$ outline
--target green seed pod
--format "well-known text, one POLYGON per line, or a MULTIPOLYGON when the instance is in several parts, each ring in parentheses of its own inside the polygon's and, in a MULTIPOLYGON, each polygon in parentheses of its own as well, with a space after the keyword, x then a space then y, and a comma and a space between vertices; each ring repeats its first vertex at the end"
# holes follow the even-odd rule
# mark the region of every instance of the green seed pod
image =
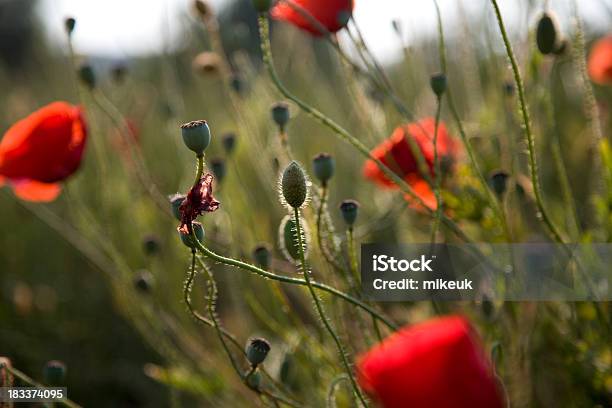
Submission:
POLYGON ((261 373, 258 371, 254 371, 247 379, 247 384, 250 388, 258 391, 261 383, 261 373))
POLYGON ((335 162, 332 156, 326 153, 321 153, 313 158, 313 172, 316 178, 325 186, 332 177, 334 173, 335 167, 335 162))
MULTIPOLYGON (((186 234, 180 231, 179 230, 179 235, 184 245, 188 247, 193 249, 197 248, 197 243, 193 241, 191 234, 186 234)), ((205 233, 201 223, 197 222, 192 222, 192 226, 198 240, 198 241, 202 242, 204 239, 205 233)))
POLYGON ((505 192, 507 188, 507 179, 510 177, 507 173, 501 170, 496 171, 492 172, 489 178, 489 182, 491 187, 498 197, 502 197, 505 192))
POLYGON ((46 363, 43 370, 43 376, 45 384, 52 386, 57 386, 63 384, 65 379, 66 371, 66 367, 64 363, 56 360, 53 360, 46 363))
POLYGON ((253 338, 248 341, 246 349, 246 355, 247 359, 251 364, 252 366, 256 366, 262 363, 265 359, 271 347, 268 341, 262 338, 253 338))
POLYGON ((229 133, 225 133, 222 137, 222 145, 225 151, 228 155, 232 154, 235 149, 236 143, 236 134, 232 132, 227 132, 229 133))
POLYGON ((152 274, 147 270, 138 270, 133 282, 135 289, 142 293, 149 293, 153 285, 154 278, 152 274))
POLYGON ((358 215, 359 203, 354 200, 344 200, 340 205, 340 210, 343 218, 348 227, 352 227, 355 222, 358 215))
POLYGON ((308 180, 301 166, 293 160, 285 169, 281 177, 281 187, 282 197, 287 205, 293 208, 298 208, 302 206, 306 200, 308 193, 308 180))
POLYGON ((184 142, 187 147, 198 155, 203 155, 203 153, 210 143, 211 139, 211 134, 209 126, 205 120, 195 120, 181 125, 182 137, 184 142))
POLYGON ((290 119, 290 114, 289 107, 286 103, 282 102, 277 102, 272 106, 271 111, 272 117, 274 121, 281 130, 284 130, 286 126, 290 119))
POLYGON ((256 247, 253 251, 253 258, 258 266, 263 269, 268 270, 271 264, 271 252, 269 248, 266 244, 261 244, 256 247))
POLYGON ((159 238, 155 235, 151 234, 152 235, 148 235, 143 238, 143 249, 146 255, 155 255, 159 253, 161 246, 159 238))
POLYGON ((96 80, 95 73, 92 67, 88 64, 84 64, 79 67, 78 72, 78 76, 82 83, 90 90, 95 88, 96 84, 96 80))
POLYGON ((184 194, 177 193, 169 197, 170 202, 171 206, 171 209, 172 213, 176 219, 180 221, 181 219, 180 209, 180 205, 182 204, 186 197, 184 194))
MULTIPOLYGON (((298 262, 300 259, 298 242, 296 234, 296 225, 292 216, 286 215, 281 222, 279 230, 279 245, 282 253, 289 262, 298 262)), ((302 228, 302 242, 304 246, 304 252, 306 258, 309 245, 309 234, 305 222, 301 220, 300 225, 302 228)))
POLYGON ((260 13, 267 13, 269 10, 271 6, 271 0, 252 0, 252 3, 256 11, 260 13))
POLYGON ((76 24, 76 19, 72 17, 66 17, 64 21, 64 27, 66 32, 70 37, 74 31, 76 24))
POLYGON ((443 95, 446 90, 447 86, 447 79, 445 75, 441 73, 439 73, 431 76, 430 80, 430 84, 431 88, 435 95, 439 98, 443 95))
POLYGON ((553 53, 557 49, 559 48, 559 43, 560 39, 559 32, 558 23, 555 15, 547 12, 544 12, 538 21, 536 33, 536 43, 540 52, 545 55, 553 53))
POLYGON ((224 178, 226 174, 226 169, 225 160, 221 158, 214 158, 210 160, 210 166, 216 180, 220 183, 221 183, 224 178))

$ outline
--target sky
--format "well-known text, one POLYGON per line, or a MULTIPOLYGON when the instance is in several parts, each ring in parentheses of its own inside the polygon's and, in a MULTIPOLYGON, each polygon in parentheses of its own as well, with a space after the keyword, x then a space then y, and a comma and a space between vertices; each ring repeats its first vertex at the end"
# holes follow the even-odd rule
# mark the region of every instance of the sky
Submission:
MULTIPOLYGON (((77 29, 73 35, 76 51, 84 54, 124 57, 161 52, 170 33, 170 38, 178 38, 181 22, 190 10, 191 0, 40 0, 39 12, 45 24, 48 35, 59 41, 63 40, 63 18, 70 15, 77 19, 77 29)), ((381 60, 390 60, 400 52, 398 41, 389 23, 394 19, 401 21, 407 43, 421 35, 434 34, 436 29, 435 10, 433 0, 356 0, 354 16, 362 30, 367 43, 381 60)), ((461 11, 459 3, 476 29, 487 18, 491 18, 492 9, 489 0, 439 0, 446 29, 449 34, 459 27, 461 11)), ((611 25, 612 0, 578 0, 582 14, 588 27, 604 32, 611 25)), ((534 22, 538 15, 525 16, 525 0, 499 0, 500 6, 511 31, 518 32, 522 25, 534 22)), ((562 23, 568 23, 570 0, 549 0, 551 7, 558 13, 562 23)), ((209 0, 215 8, 221 7, 226 0, 209 0)))

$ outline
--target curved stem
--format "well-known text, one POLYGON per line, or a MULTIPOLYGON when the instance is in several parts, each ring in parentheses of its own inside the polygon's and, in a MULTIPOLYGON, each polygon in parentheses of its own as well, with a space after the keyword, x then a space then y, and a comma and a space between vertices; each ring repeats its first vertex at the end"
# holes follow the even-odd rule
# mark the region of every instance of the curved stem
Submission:
POLYGON ((355 394, 363 405, 366 407, 368 406, 357 384, 352 372, 345 349, 340 339, 332 326, 332 324, 328 317, 318 296, 310 280, 310 271, 306 263, 304 252, 303 239, 301 228, 300 216, 298 208, 294 208, 294 214, 296 229, 296 234, 298 250, 301 266, 305 281, 314 303, 317 311, 325 327, 333 339, 340 355, 345 369, 348 375, 355 394))
POLYGON ((341 382, 346 381, 350 381, 349 377, 345 375, 339 375, 333 379, 329 385, 327 396, 327 408, 336 408, 335 394, 337 389, 341 382))

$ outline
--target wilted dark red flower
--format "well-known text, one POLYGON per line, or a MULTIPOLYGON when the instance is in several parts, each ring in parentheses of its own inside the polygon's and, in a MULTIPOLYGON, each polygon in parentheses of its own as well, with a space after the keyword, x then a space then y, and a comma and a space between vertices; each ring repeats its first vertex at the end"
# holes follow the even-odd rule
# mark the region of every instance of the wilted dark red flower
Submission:
POLYGON ((590 52, 588 62, 588 71, 592 81, 604 85, 612 83, 612 35, 609 35, 598 40, 593 46, 590 52))
POLYGON ((179 228, 179 231, 185 234, 190 233, 189 227, 191 224, 197 217, 205 212, 212 212, 218 209, 220 204, 212 195, 212 185, 213 177, 211 174, 207 173, 200 178, 199 182, 190 189, 185 199, 180 206, 179 209, 181 216, 181 224, 179 228))
POLYGON ((352 12, 354 5, 354 0, 297 0, 285 1, 281 0, 270 11, 272 18, 279 20, 288 22, 316 36, 320 36, 326 33, 311 20, 314 18, 329 32, 337 32, 345 26, 352 12))
MULTIPOLYGON (((433 142, 435 126, 434 118, 426 118, 416 123, 411 123, 396 128, 391 136, 373 149, 370 153, 382 162, 410 185, 428 208, 436 208, 435 197, 427 182, 423 179, 419 171, 417 158, 413 154, 408 138, 412 138, 418 148, 422 153, 431 175, 434 176, 434 155, 433 142)), ((454 139, 450 136, 444 123, 440 122, 438 128, 438 137, 437 141, 438 157, 444 168, 449 169, 459 154, 459 146, 454 139)), ((364 176, 382 187, 389 188, 399 188, 378 167, 373 160, 367 160, 363 169, 364 176)))
POLYGON ((59 182, 66 179, 79 168, 87 137, 87 128, 80 108, 64 102, 53 102, 14 124, 5 134, 0 143, 0 185, 8 182, 12 187, 16 195, 22 199, 32 201, 52 201, 59 195, 61 188, 59 182))
POLYGON ((504 404, 490 363, 481 347, 478 336, 466 319, 458 316, 449 316, 410 326, 398 331, 370 350, 358 359, 358 380, 363 389, 386 408, 408 407, 413 408, 471 408, 475 407, 502 408, 504 404))

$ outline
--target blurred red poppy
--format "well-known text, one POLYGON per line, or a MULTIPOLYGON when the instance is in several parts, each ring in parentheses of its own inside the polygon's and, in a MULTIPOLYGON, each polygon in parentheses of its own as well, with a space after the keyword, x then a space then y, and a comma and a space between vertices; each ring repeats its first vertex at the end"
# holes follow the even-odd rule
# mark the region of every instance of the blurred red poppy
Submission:
POLYGON ((363 389, 386 408, 404 407, 419 408, 471 408, 476 407, 499 408, 504 406, 491 365, 481 347, 479 339, 467 320, 459 316, 449 316, 406 327, 395 333, 360 357, 358 361, 358 380, 363 389))
POLYGON ((66 179, 78 169, 82 158, 87 135, 86 125, 80 108, 64 102, 53 102, 14 124, 5 134, 0 143, 0 185, 8 182, 12 187, 16 195, 22 199, 30 201, 52 201, 59 195, 61 188, 59 182, 66 179))
POLYGON ((337 32, 345 26, 352 12, 354 5, 354 0, 291 0, 289 1, 281 0, 272 8, 270 14, 274 19, 288 22, 310 33, 315 36, 321 36, 325 34, 312 19, 317 20, 328 32, 337 32))
POLYGON ((592 81, 604 85, 612 83, 612 34, 598 40, 593 46, 590 52, 588 62, 588 71, 592 81))
MULTIPOLYGON (((412 138, 423 155, 430 174, 434 176, 434 155, 433 142, 435 127, 435 122, 433 118, 426 118, 416 123, 411 123, 396 128, 391 136, 372 150, 371 154, 382 162, 410 185, 426 206, 432 209, 436 209, 436 202, 434 194, 428 184, 422 177, 419 171, 417 159, 413 154, 408 138, 412 138)), ((457 158, 460 147, 448 132, 444 123, 440 122, 438 129, 438 136, 437 145, 439 158, 443 169, 450 169, 457 158)), ((367 160, 363 169, 364 176, 384 188, 399 188, 378 167, 373 160, 367 160)))

